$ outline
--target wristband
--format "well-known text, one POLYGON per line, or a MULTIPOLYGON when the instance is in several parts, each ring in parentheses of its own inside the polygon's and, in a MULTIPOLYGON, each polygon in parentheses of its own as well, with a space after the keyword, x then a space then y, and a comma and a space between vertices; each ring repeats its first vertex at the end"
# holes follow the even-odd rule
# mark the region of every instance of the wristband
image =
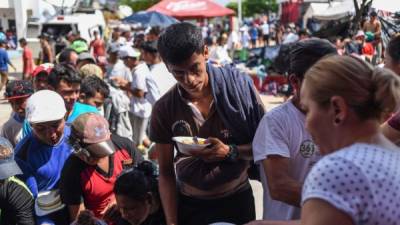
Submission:
POLYGON ((229 151, 225 158, 229 161, 234 162, 238 160, 239 155, 239 151, 236 145, 232 144, 233 145, 229 145, 229 151))

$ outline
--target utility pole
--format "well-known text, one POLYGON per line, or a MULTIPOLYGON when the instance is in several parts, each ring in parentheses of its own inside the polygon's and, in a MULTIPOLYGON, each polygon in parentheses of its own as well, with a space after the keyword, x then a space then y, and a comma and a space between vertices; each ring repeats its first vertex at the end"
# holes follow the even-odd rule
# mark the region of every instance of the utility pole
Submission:
POLYGON ((238 21, 239 19, 238 23, 239 27, 240 28, 242 24, 242 0, 238 0, 238 21))

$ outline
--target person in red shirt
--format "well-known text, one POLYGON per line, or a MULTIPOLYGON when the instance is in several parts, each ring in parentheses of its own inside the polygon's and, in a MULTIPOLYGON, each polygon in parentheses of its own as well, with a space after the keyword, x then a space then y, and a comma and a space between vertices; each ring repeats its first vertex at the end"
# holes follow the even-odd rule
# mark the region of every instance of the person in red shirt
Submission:
POLYGON ((68 140, 75 151, 67 160, 62 171, 60 181, 60 195, 63 203, 67 205, 69 212, 70 222, 76 221, 78 214, 84 210, 91 210, 97 218, 102 218, 109 208, 115 204, 115 196, 113 192, 113 188, 118 175, 122 172, 125 167, 129 167, 142 161, 143 159, 139 152, 134 148, 134 144, 129 140, 110 133, 109 129, 109 125, 106 119, 97 113, 85 113, 76 118, 71 126, 71 134, 68 140))
POLYGON ((103 39, 100 36, 98 32, 99 31, 94 31, 93 34, 95 38, 95 39, 90 42, 90 50, 94 49, 93 50, 93 55, 96 60, 98 60, 99 57, 104 57, 106 56, 106 52, 105 43, 103 39))
POLYGON ((23 58, 23 74, 22 72, 23 77, 22 78, 26 80, 30 79, 31 75, 33 71, 33 58, 31 49, 28 46, 27 42, 25 38, 21 38, 19 41, 20 45, 23 49, 22 60, 23 58))

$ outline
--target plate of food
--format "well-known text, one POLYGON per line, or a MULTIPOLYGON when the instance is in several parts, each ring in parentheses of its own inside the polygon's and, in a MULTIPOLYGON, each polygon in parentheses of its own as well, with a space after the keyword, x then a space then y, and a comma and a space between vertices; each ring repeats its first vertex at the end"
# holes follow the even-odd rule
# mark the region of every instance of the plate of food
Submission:
POLYGON ((191 155, 196 152, 202 150, 211 144, 209 143, 207 143, 206 139, 197 137, 185 136, 176 136, 178 137, 173 137, 172 140, 175 141, 180 152, 189 155, 191 155))

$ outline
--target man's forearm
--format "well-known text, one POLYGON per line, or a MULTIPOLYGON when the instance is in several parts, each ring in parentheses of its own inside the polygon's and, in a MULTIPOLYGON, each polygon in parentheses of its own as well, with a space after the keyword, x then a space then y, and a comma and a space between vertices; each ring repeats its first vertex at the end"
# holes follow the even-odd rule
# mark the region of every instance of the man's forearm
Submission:
POLYGON ((300 205, 301 197, 302 183, 292 178, 289 172, 290 164, 289 159, 284 157, 276 156, 271 155, 263 161, 263 168, 268 180, 268 186, 270 193, 271 198, 278 201, 284 202, 291 205, 299 207, 300 205))
POLYGON ((176 200, 177 198, 177 194, 176 181, 174 175, 164 175, 160 174, 159 179, 159 187, 161 200, 165 215, 167 223, 167 225, 177 225, 177 204, 176 200))
POLYGON ((145 92, 144 92, 141 90, 137 89, 133 89, 132 91, 131 89, 131 93, 136 97, 139 98, 143 98, 145 96, 145 92))
POLYGON ((302 185, 293 179, 289 178, 286 178, 282 179, 282 177, 279 181, 273 182, 269 185, 270 192, 272 199, 279 201, 281 201, 294 206, 299 207, 300 207, 302 185))

